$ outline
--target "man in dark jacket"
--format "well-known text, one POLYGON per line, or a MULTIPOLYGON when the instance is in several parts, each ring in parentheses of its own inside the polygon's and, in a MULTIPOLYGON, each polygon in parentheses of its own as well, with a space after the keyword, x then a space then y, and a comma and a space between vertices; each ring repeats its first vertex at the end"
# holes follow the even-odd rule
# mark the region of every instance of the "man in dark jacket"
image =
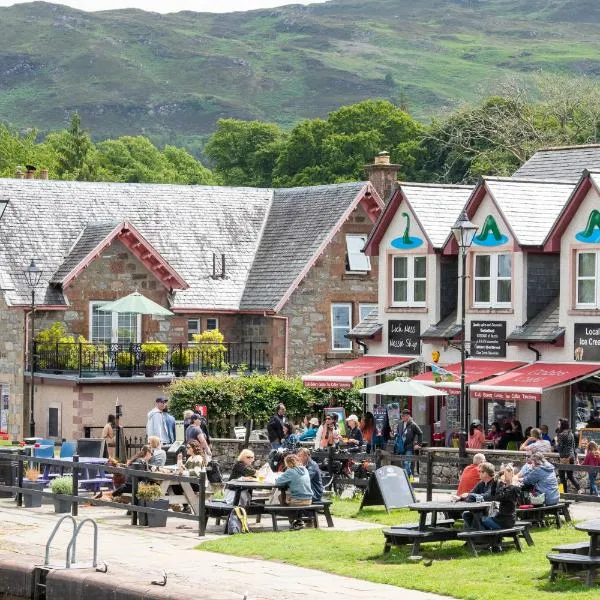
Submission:
POLYGON ((352 451, 359 451, 363 443, 363 436, 361 431, 358 426, 358 418, 355 414, 351 414, 346 420, 348 425, 347 430, 347 439, 348 449, 352 451))
MULTIPOLYGON (((480 482, 475 486, 471 492, 461 494, 460 496, 453 496, 454 500, 470 502, 487 502, 492 500, 496 493, 496 487, 497 483, 495 477, 495 468, 491 463, 485 462, 479 465, 480 482)), ((475 516, 473 512, 469 511, 463 512, 464 529, 469 529, 478 528, 479 523, 475 524, 475 516)))
MULTIPOLYGON (((409 410, 404 409, 401 414, 401 422, 398 428, 396 439, 396 453, 401 455, 410 456, 414 455, 414 451, 419 449, 423 434, 422 431, 412 418, 409 410)), ((411 459, 404 461, 404 468, 408 477, 412 477, 413 473, 413 468, 411 459)))
POLYGON ((305 448, 300 448, 296 454, 301 462, 306 468, 309 474, 313 494, 312 501, 314 503, 318 503, 322 501, 323 487, 322 476, 321 471, 318 465, 311 457, 310 449, 305 448))
POLYGON ((283 426, 285 422, 285 415, 286 409, 283 404, 279 404, 276 413, 272 416, 267 425, 267 433, 272 449, 278 449, 281 445, 284 435, 283 426))

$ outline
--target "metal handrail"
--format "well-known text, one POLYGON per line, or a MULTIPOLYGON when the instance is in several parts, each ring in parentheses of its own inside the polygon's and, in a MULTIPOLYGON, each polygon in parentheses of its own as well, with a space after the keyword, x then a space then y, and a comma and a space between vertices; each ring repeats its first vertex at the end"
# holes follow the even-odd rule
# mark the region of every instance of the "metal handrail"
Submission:
POLYGON ((98 533, 98 527, 96 521, 91 518, 87 518, 82 521, 78 525, 67 548, 67 559, 66 568, 70 568, 71 563, 76 563, 76 546, 77 538, 83 526, 86 522, 92 523, 94 529, 93 548, 93 558, 92 567, 97 568, 98 533), (69 550, 72 549, 71 560, 69 563, 69 550))
MULTIPOLYGON (((70 545, 76 535, 77 523, 73 516, 69 515, 65 515, 59 519, 47 541, 45 550, 44 567, 49 566, 49 556, 52 542, 62 523, 66 520, 70 520, 73 525, 73 532, 69 543, 70 545)), ((66 568, 70 568, 69 555, 69 545, 67 549, 66 564, 66 568)))

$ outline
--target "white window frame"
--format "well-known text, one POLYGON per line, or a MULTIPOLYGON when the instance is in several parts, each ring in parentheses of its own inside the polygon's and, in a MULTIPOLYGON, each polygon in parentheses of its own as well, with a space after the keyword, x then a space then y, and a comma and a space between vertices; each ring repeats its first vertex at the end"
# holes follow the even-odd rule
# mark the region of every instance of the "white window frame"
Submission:
MULTIPOLYGON (((96 343, 117 343, 118 341, 119 313, 114 312, 110 313, 111 317, 111 337, 110 341, 93 339, 93 328, 94 308, 108 303, 110 301, 90 301, 89 306, 89 341, 96 343)), ((136 335, 136 340, 133 340, 133 343, 141 343, 141 315, 137 314, 136 335)))
POLYGON ((575 307, 585 309, 594 309, 598 308, 598 300, 599 294, 598 283, 600 280, 600 251, 596 250, 577 250, 575 258, 575 307), (579 256, 583 254, 591 254, 595 256, 595 271, 594 276, 579 276, 579 256), (584 303, 579 301, 579 281, 581 280, 594 281, 594 301, 590 303, 588 302, 584 303))
POLYGON ((345 329, 347 334, 352 328, 352 303, 338 302, 340 303, 332 303, 330 312, 331 324, 331 347, 333 352, 347 352, 352 350, 352 339, 344 338, 347 342, 347 346, 339 348, 335 348, 335 331, 341 329, 345 329), (336 325, 334 323, 334 308, 347 308, 348 314, 348 327, 336 325))
POLYGON ((207 331, 214 330, 218 330, 219 328, 219 319, 215 317, 211 317, 206 319, 206 329, 207 331), (215 325, 214 327, 209 327, 209 321, 214 321, 215 325))
POLYGON ((511 253, 473 253, 472 270, 472 276, 473 286, 472 291, 473 307, 478 308, 484 307, 503 308, 512 308, 513 292, 514 288, 513 283, 513 257, 511 253), (489 292, 490 296, 488 301, 476 301, 476 287, 477 281, 489 281, 489 292), (489 277, 477 277, 477 258, 487 256, 490 258, 490 273, 489 277), (501 281, 510 281, 510 301, 506 302, 501 302, 497 300, 498 290, 498 283, 501 281), (498 274, 498 269, 499 261, 501 256, 508 256, 510 263, 510 277, 503 276, 501 278, 498 274))
POLYGON ((346 234, 347 267, 346 272, 351 273, 368 273, 371 269, 370 257, 362 252, 368 236, 365 234, 346 234))
POLYGON ((378 308, 378 303, 359 303, 359 323, 363 321, 372 310, 378 308))
POLYGON ((194 342, 192 335, 199 334, 201 333, 201 319, 197 318, 187 319, 187 334, 188 342, 194 342), (194 323, 195 321, 196 325, 196 329, 193 331, 190 330, 190 323, 194 323))
POLYGON ((426 307, 427 303, 427 272, 428 268, 427 261, 427 255, 417 254, 404 254, 400 255, 396 254, 391 256, 391 305, 394 307, 426 307), (395 296, 395 281, 406 281, 407 285, 407 295, 406 300, 397 300, 395 296), (395 277, 395 269, 396 259, 406 259, 407 265, 406 277, 395 277), (425 282, 425 296, 424 300, 415 301, 414 296, 415 289, 414 284, 416 280, 425 282), (425 260, 425 277, 415 279, 414 275, 415 269, 415 260, 421 258, 425 260))

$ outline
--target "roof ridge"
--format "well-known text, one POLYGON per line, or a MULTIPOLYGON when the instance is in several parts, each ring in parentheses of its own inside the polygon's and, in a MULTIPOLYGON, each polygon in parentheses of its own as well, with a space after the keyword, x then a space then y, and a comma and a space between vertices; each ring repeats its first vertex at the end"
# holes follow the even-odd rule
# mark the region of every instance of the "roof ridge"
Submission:
POLYGON ((561 151, 566 150, 571 150, 591 148, 600 148, 600 144, 583 144, 579 145, 559 146, 553 146, 537 150, 534 154, 541 152, 561 151))
POLYGON ((405 182, 398 180, 397 184, 401 186, 418 187, 444 188, 461 189, 470 189, 474 188, 474 185, 462 184, 449 184, 447 183, 443 184, 431 183, 409 182, 405 182))
POLYGON ((562 185, 575 185, 577 182, 573 180, 551 180, 534 179, 525 177, 505 176, 482 176, 482 180, 486 182, 490 181, 494 181, 516 183, 539 184, 562 185))

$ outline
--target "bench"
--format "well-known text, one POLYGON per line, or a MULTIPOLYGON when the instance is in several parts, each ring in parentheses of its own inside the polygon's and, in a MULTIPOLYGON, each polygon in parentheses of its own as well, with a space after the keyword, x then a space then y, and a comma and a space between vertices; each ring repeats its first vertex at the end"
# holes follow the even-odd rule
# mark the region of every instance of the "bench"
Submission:
POLYGON ((555 581, 557 575, 560 570, 564 572, 575 571, 586 571, 586 585, 591 586, 593 585, 597 568, 600 567, 600 556, 586 556, 577 554, 565 553, 554 554, 550 553, 546 555, 551 564, 550 580, 555 581))
POLYGON ((488 530, 466 531, 459 532, 457 538, 466 540, 474 556, 478 557, 478 550, 477 546, 483 546, 487 548, 500 547, 504 538, 508 537, 512 539, 518 551, 522 553, 522 547, 520 541, 520 537, 524 528, 521 526, 514 526, 516 527, 497 530, 488 530))
POLYGON ((569 508, 571 502, 559 502, 559 504, 547 506, 546 505, 523 508, 518 507, 516 512, 517 518, 530 521, 540 526, 547 526, 547 517, 553 517, 557 528, 561 528, 561 515, 564 517, 566 522, 570 522, 571 518, 569 508))
POLYGON ((581 541, 567 544, 559 545, 552 548, 553 553, 554 552, 572 554, 589 555, 589 541, 581 541))
POLYGON ((323 498, 317 505, 321 504, 323 508, 317 510, 317 513, 322 513, 326 520, 327 526, 330 528, 334 527, 334 524, 330 510, 330 506, 332 502, 330 499, 323 498))
POLYGON ((534 546, 534 542, 531 533, 532 522, 528 521, 518 520, 515 523, 515 527, 524 527, 521 535, 525 540, 528 546, 534 546))
POLYGON ((456 539, 456 530, 448 527, 431 527, 424 531, 416 529, 396 528, 387 528, 382 531, 385 538, 384 553, 389 553, 392 546, 400 546, 412 543, 412 556, 418 555, 420 548, 420 544, 424 542, 431 542, 451 540, 456 539))
POLYGON ((323 510, 323 504, 310 504, 312 505, 300 506, 276 505, 264 505, 263 512, 271 515, 273 527, 273 531, 279 531, 277 523, 279 516, 289 519, 294 520, 300 519, 303 513, 308 514, 308 517, 315 528, 319 528, 318 519, 318 512, 323 510))
POLYGON ((80 479, 78 480, 79 486, 86 490, 98 492, 101 486, 105 485, 112 488, 113 484, 112 477, 96 477, 98 478, 80 479))
MULTIPOLYGON (((436 522, 436 527, 445 527, 452 528, 455 522, 454 519, 438 519, 436 522)), ((395 526, 391 526, 391 529, 403 529, 418 530, 420 526, 420 523, 410 523, 408 524, 399 525, 395 526)), ((426 523, 426 527, 431 527, 431 523, 429 519, 426 523)))

